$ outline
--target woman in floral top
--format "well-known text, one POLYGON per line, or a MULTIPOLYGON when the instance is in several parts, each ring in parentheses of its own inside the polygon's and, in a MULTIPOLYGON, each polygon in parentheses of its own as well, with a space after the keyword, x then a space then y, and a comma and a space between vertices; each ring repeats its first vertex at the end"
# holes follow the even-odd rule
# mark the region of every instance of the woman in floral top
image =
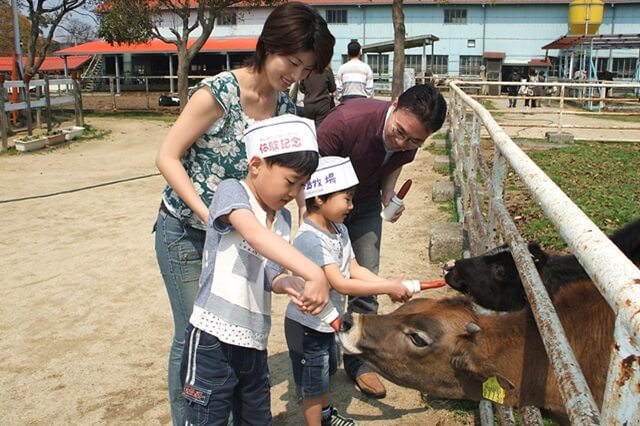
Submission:
MULTIPOLYGON (((308 76, 311 71, 321 72, 330 62, 335 41, 322 17, 313 9, 302 3, 293 2, 283 4, 274 9, 265 22, 254 53, 245 67, 204 79, 191 91, 189 101, 162 143, 156 157, 156 165, 168 183, 164 191, 156 225, 156 254, 173 313, 175 332, 169 357, 168 382, 173 424, 184 424, 184 401, 181 393, 180 366, 185 330, 191 313, 200 275, 208 207, 219 182, 227 178, 244 179, 247 169, 245 148, 242 138, 243 132, 250 123, 286 113, 295 113, 294 105, 285 93, 291 84, 308 76)), ((306 297, 312 300, 320 296, 305 293, 306 297)))

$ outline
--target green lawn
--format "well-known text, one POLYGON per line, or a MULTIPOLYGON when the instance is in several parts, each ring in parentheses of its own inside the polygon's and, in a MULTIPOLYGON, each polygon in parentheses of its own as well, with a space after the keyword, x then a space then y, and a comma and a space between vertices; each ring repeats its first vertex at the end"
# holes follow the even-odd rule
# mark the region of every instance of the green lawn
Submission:
MULTIPOLYGON (((529 152, 531 158, 604 233, 610 233, 640 216, 640 144, 620 143, 621 144, 582 142, 569 147, 540 151, 529 152)), ((513 216, 522 216, 520 220, 516 221, 524 238, 528 240, 539 240, 546 248, 561 249, 567 247, 552 224, 544 215, 540 207, 528 197, 529 201, 509 208, 513 216)), ((504 187, 529 194, 519 179, 512 178, 504 187)))

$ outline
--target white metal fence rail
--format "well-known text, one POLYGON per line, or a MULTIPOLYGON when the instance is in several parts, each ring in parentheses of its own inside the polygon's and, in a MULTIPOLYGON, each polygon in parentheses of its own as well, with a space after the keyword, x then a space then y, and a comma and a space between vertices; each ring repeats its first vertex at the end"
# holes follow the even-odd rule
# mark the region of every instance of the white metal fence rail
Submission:
POLYGON ((510 247, 522 278, 526 293, 551 363, 558 378, 561 396, 572 424, 602 424, 609 425, 640 424, 640 281, 640 271, 537 166, 507 135, 484 107, 464 92, 456 83, 452 81, 450 109, 452 146, 456 164, 455 181, 460 190, 464 222, 469 233, 472 253, 477 254, 495 246, 499 228, 510 247), (527 245, 518 232, 504 204, 504 180, 507 174, 507 165, 512 168, 556 227, 616 314, 615 341, 612 350, 604 400, 601 414, 582 375, 545 288, 529 254, 527 245), (480 149, 481 126, 485 128, 495 146, 493 164, 490 171, 480 149), (479 184, 485 187, 489 200, 487 214, 483 215, 479 184))

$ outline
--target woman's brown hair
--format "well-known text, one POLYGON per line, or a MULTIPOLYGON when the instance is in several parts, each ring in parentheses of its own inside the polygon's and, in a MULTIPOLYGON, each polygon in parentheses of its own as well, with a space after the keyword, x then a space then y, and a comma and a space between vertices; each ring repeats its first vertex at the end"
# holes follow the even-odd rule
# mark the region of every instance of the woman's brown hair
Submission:
POLYGON ((262 71, 266 58, 270 54, 283 55, 290 55, 300 51, 308 51, 313 53, 315 58, 315 66, 314 71, 321 73, 330 62, 333 55, 335 39, 329 30, 326 22, 317 11, 304 3, 297 2, 283 3, 274 9, 265 21, 262 32, 258 39, 255 54, 248 60, 247 65, 259 72, 262 71))

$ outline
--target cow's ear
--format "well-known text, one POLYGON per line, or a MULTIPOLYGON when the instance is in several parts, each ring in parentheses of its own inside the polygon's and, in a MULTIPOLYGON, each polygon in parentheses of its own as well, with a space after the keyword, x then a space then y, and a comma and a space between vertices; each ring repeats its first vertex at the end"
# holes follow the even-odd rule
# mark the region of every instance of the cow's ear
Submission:
POLYGON ((496 378, 501 387, 507 391, 509 391, 515 389, 515 385, 507 378, 499 373, 495 373, 494 375, 496 378))
POLYGON ((492 363, 485 362, 477 363, 467 359, 466 368, 466 372, 478 378, 483 383, 493 377, 495 377, 499 385, 507 392, 514 390, 515 386, 507 377, 498 372, 492 363))
POLYGON ((548 259, 548 255, 540 246, 537 242, 531 242, 528 246, 530 252, 532 256, 534 262, 537 268, 539 268, 545 265, 548 259))
POLYGON ((479 325, 474 322, 469 322, 465 328, 466 334, 466 336, 473 336, 479 332, 481 331, 481 329, 479 325))
MULTIPOLYGON (((484 382, 494 376, 499 384, 506 392, 515 389, 515 385, 506 377, 497 371, 496 367, 489 361, 470 354, 466 345, 460 345, 457 350, 452 353, 451 363, 455 370, 468 374, 476 378, 481 382, 484 382)), ((468 328, 471 326, 472 330, 474 325, 478 326, 474 323, 469 323, 468 328)))

